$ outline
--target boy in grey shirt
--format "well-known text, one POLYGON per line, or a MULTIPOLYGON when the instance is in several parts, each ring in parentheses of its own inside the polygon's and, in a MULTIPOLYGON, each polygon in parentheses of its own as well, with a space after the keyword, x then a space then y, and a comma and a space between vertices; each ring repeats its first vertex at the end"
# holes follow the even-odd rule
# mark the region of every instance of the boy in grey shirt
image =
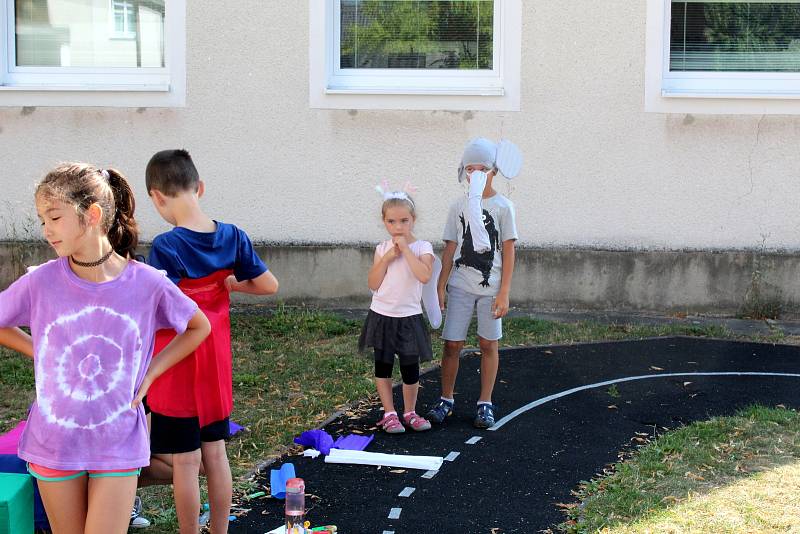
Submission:
POLYGON ((488 428, 495 424, 495 407, 492 403, 492 394, 499 364, 498 341, 502 336, 502 318, 509 309, 509 294, 515 259, 515 242, 518 238, 513 203, 493 189, 492 181, 497 171, 495 164, 497 149, 495 144, 485 138, 471 140, 464 151, 459 179, 467 178, 474 195, 459 199, 451 205, 443 236, 445 242, 438 288, 440 304, 446 304, 446 316, 442 337, 445 341, 442 359, 442 397, 426 416, 431 422, 441 423, 452 413, 454 402, 454 390, 460 355, 474 310, 477 306, 478 333, 481 356, 481 389, 474 426, 478 428, 488 428), (481 222, 484 227, 471 230, 481 222))

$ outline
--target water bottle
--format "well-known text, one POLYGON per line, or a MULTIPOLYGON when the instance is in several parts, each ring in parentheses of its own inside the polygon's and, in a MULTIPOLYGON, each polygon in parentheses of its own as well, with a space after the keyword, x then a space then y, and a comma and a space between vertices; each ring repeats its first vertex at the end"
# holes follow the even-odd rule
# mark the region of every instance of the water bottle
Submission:
POLYGON ((305 488, 303 479, 299 478, 291 478, 286 481, 285 504, 285 508, 286 530, 287 534, 302 534, 304 531, 304 519, 305 509, 304 500, 305 488))

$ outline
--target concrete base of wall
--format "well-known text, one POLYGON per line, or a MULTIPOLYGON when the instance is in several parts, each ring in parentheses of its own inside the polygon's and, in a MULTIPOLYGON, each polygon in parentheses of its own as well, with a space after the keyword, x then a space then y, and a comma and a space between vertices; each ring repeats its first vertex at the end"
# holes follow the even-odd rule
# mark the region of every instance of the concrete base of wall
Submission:
MULTIPOLYGON (((755 312, 795 318, 800 310, 800 254, 767 253, 748 251, 612 251, 577 249, 518 249, 512 288, 512 305, 544 310, 601 310, 728 315, 755 312)), ((279 299, 290 304, 304 303, 319 306, 342 307, 367 307, 371 297, 365 281, 374 256, 372 247, 343 246, 281 246, 257 247, 280 282, 279 299)), ((27 265, 35 265, 53 257, 51 249, 41 243, 0 242, 0 287, 5 287, 21 274, 27 265)), ((238 302, 252 301, 252 297, 235 295, 238 302)))

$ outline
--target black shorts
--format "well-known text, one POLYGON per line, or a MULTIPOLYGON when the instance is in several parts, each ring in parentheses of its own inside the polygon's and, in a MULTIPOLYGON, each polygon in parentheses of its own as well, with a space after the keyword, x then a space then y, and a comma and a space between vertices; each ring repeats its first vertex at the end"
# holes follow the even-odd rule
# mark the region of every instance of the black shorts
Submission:
POLYGON ((201 442, 211 442, 230 439, 229 418, 214 422, 201 428, 198 417, 173 417, 151 412, 151 427, 150 446, 152 454, 175 454, 195 451, 201 447, 201 442))

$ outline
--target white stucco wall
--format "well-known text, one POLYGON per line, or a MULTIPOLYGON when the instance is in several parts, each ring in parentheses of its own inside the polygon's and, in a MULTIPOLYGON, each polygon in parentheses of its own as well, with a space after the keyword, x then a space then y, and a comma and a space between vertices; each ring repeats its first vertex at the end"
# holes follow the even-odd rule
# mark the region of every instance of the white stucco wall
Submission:
POLYGON ((29 207, 35 181, 59 160, 84 160, 118 167, 130 176, 139 201, 138 217, 146 240, 167 228, 150 206, 144 188, 143 170, 152 153, 163 148, 187 147, 208 185, 205 206, 210 215, 243 226, 255 240, 288 243, 373 242, 383 237, 374 185, 383 179, 414 182, 419 188, 417 236, 438 241, 449 200, 459 193, 455 172, 463 144, 472 136, 507 137, 521 146, 527 163, 510 196, 517 206, 521 244, 535 246, 579 246, 621 248, 775 248, 800 249, 800 116, 667 115, 644 112, 646 2, 622 0, 555 2, 523 0, 521 112, 369 111, 310 109, 308 102, 308 4, 295 1, 271 2, 249 1, 187 3, 187 107, 171 109, 51 108, 0 107, 0 184, 2 188, 0 238, 13 238, 8 220, 29 207))

